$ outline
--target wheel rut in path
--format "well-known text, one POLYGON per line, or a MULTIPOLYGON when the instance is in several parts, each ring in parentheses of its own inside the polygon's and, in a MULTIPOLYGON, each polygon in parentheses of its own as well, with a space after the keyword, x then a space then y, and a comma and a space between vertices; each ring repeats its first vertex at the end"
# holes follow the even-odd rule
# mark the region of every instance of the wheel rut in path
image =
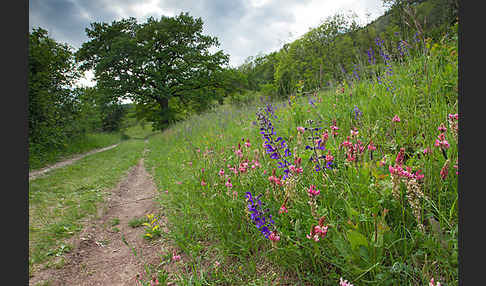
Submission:
MULTIPOLYGON (((101 218, 90 222, 72 242, 73 248, 70 253, 65 254, 65 265, 60 269, 54 269, 50 268, 38 271, 30 280, 30 285, 34 285, 39 282, 48 280, 50 285, 137 285, 136 275, 144 271, 144 264, 157 265, 160 261, 160 254, 168 250, 159 239, 155 244, 143 238, 144 227, 131 228, 128 222, 134 218, 142 218, 148 214, 158 213, 158 205, 153 199, 157 194, 156 187, 151 176, 144 167, 143 157, 129 172, 126 178, 113 189, 105 204, 101 218), (119 223, 114 227, 111 223, 118 218, 119 223), (133 254, 131 247, 137 252, 137 256, 133 254), (128 243, 130 247, 124 243, 123 239, 128 243), (113 229, 118 227, 119 231, 113 229)), ((163 231, 162 236, 169 231, 165 225, 165 217, 159 219, 163 231)))
POLYGON ((42 168, 37 170, 30 171, 29 174, 29 181, 43 175, 51 170, 66 166, 71 164, 78 160, 90 155, 108 150, 112 149, 118 146, 120 144, 116 144, 99 149, 95 149, 85 153, 76 155, 70 158, 56 163, 42 168))

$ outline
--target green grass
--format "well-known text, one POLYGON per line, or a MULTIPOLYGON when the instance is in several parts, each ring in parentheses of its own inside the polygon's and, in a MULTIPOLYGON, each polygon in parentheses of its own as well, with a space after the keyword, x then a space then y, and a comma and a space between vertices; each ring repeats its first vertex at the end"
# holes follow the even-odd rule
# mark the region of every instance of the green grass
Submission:
MULTIPOLYGON (((96 215, 99 204, 103 202, 110 188, 114 187, 130 168, 134 166, 141 157, 145 142, 138 140, 126 140, 115 148, 85 157, 71 165, 51 171, 48 175, 29 181, 29 267, 46 261, 62 246, 65 240, 81 230, 87 219, 96 215)), ((114 220, 112 226, 116 225, 114 220)))
MULTIPOLYGON (((429 57, 421 55, 402 64, 394 64, 392 80, 396 90, 394 96, 374 79, 345 84, 344 93, 322 92, 317 95, 315 106, 310 105, 307 97, 299 96, 291 99, 293 104, 273 103, 276 118, 270 118, 277 134, 285 139, 293 155, 289 159, 293 164, 295 156, 302 158, 303 173, 293 187, 273 187, 268 178, 274 169, 279 177, 283 174, 277 163, 266 154, 256 115, 257 106, 236 107, 224 106, 175 125, 166 131, 151 137, 146 167, 152 171, 161 195, 161 206, 167 213, 172 239, 191 259, 186 262, 187 271, 178 280, 183 285, 263 285, 275 283, 280 278, 291 284, 337 285, 341 276, 355 285, 426 285, 431 278, 448 285, 458 285, 457 246, 458 215, 457 206, 457 176, 453 167, 457 159, 457 142, 447 122, 447 115, 457 113, 457 55, 457 41, 430 47, 429 57), (340 133, 335 137, 330 135, 325 147, 334 157, 333 170, 315 172, 310 157, 313 152, 304 148, 313 143, 299 137, 296 127, 308 125, 307 119, 313 119, 320 128, 319 137, 336 120, 340 133), (416 217, 408 201, 405 181, 394 186, 388 167, 393 166, 400 148, 405 148, 404 165, 416 172, 419 168, 425 176, 419 187, 425 196, 418 200, 420 217, 416 217), (248 190, 255 196, 260 195, 273 217, 280 240, 274 244, 260 234, 248 215, 245 194, 248 190), (358 139, 365 145, 371 140, 376 148, 372 159, 366 147, 357 163, 349 162, 345 150, 341 146, 353 127, 359 131, 358 139), (446 160, 434 143, 439 133, 437 129, 442 122, 447 128, 446 137, 450 145, 447 155, 450 160, 448 176, 443 180, 439 174, 446 160), (305 237, 322 216, 329 227, 327 235, 316 242, 305 237), (261 167, 236 175, 232 174, 227 165, 238 166, 245 160, 259 160, 261 167), (315 201, 315 207, 310 207, 307 191, 310 185, 316 185, 320 192, 315 201), (235 196, 225 188, 225 180, 217 174, 221 168, 230 176, 235 196), (217 275, 210 266, 215 256, 219 259, 223 270, 217 275), (288 214, 277 213, 287 196, 288 214), (353 111, 356 106, 363 113, 358 121, 353 111), (241 160, 234 151, 239 144, 243 152, 241 160), (396 114, 402 119, 398 124, 391 121, 396 114), (426 147, 433 151, 427 155, 422 154, 426 147), (244 145, 246 139, 252 144, 248 149, 244 145), (398 199, 393 196, 393 189, 398 190, 398 199), (381 160, 386 160, 385 166, 379 166, 381 160), (430 220, 438 222, 438 229, 430 220), (424 231, 418 226, 424 224, 424 231)), ((349 139, 356 145, 356 139, 349 139)))
POLYGON ((65 158, 78 154, 90 151, 94 149, 106 147, 118 143, 122 140, 122 132, 114 132, 112 133, 90 133, 83 137, 77 138, 73 140, 62 149, 43 151, 30 150, 29 155, 29 171, 35 170, 57 162, 65 158))
POLYGON ((131 127, 124 131, 124 133, 128 138, 135 139, 145 139, 149 138, 155 134, 159 132, 157 131, 153 131, 150 123, 145 123, 144 125, 138 124, 131 127))
POLYGON ((110 224, 112 227, 116 226, 120 223, 120 219, 119 218, 115 218, 111 220, 110 224))
POLYGON ((145 124, 144 126, 137 124, 119 132, 103 133, 89 133, 84 136, 73 140, 62 149, 50 150, 41 152, 36 150, 31 150, 29 154, 29 169, 30 171, 38 169, 57 162, 75 155, 87 152, 91 150, 105 147, 116 144, 128 139, 144 139, 148 138, 157 132, 152 131, 151 124, 145 124))
MULTIPOLYGON (((457 42, 448 42, 430 47, 430 55, 420 55, 401 64, 394 63, 392 81, 397 90, 392 94, 374 78, 343 85, 344 93, 331 91, 317 93, 317 97, 291 97, 292 106, 285 101, 271 103, 276 117, 265 116, 272 122, 276 134, 285 140, 292 154, 288 159, 292 164, 297 157, 302 159, 303 173, 293 175, 294 181, 287 179, 284 186, 273 186, 268 177, 275 171, 278 178, 284 172, 266 152, 257 115, 259 106, 222 106, 178 123, 161 133, 153 133, 139 127, 126 133, 130 138, 115 149, 85 158, 75 165, 54 171, 50 176, 30 182, 29 195, 29 262, 33 264, 48 260, 48 253, 61 253, 69 248, 62 241, 82 228, 82 219, 95 212, 97 202, 101 202, 105 192, 140 158, 144 139, 150 138, 144 166, 152 174, 160 194, 159 201, 171 231, 167 236, 188 258, 171 277, 162 269, 152 269, 150 273, 158 273, 160 281, 175 280, 180 285, 270 285, 274 284, 307 285, 337 285, 341 277, 356 285, 427 285, 432 277, 445 285, 458 285, 458 236, 457 175, 453 166, 457 159, 457 140, 447 121, 448 114, 457 114, 457 55, 457 42), (419 217, 409 203, 410 187, 403 181, 393 181, 388 166, 393 166, 401 147, 405 150, 403 165, 415 172, 420 169, 425 176, 418 186, 424 195, 418 199, 419 217), (261 234, 250 217, 245 192, 260 197, 274 220, 274 230, 280 237, 279 242, 272 242, 261 234), (314 144, 309 131, 299 136, 297 126, 320 127, 318 138, 327 128, 329 135, 323 155, 334 155, 332 169, 316 172, 314 162, 310 161, 313 151, 305 147, 314 144), (440 149, 434 146, 440 123, 447 127, 446 137, 451 147, 445 152, 449 160, 449 174, 442 179, 440 174, 446 160, 440 149), (356 161, 350 161, 343 143, 348 137, 353 144, 358 144, 358 138, 365 148, 356 161), (329 232, 317 242, 306 237, 322 216, 329 232), (308 190, 312 184, 321 192, 313 199, 309 198, 308 190), (244 162, 249 164, 245 171, 234 174, 229 167, 242 167, 244 162), (337 136, 330 135, 334 120, 339 128, 337 136), (279 209, 285 201, 288 212, 280 214, 279 209), (377 149, 372 153, 365 147, 371 142, 377 149), (353 111, 356 106, 362 113, 358 120, 353 111), (359 133, 355 139, 350 137, 354 127, 359 133), (227 178, 231 178, 232 190, 226 188, 227 178), (392 123, 394 115, 400 116, 401 122, 392 123), (217 174, 224 169, 226 178, 217 174), (424 155, 425 148, 430 148, 431 153, 424 155), (250 167, 257 160, 261 166, 250 167), (311 98, 315 100, 314 105, 308 104, 311 98)), ((128 225, 137 227, 144 223, 141 218, 133 218, 128 225)))
POLYGON ((145 217, 140 218, 136 217, 132 218, 128 223, 129 226, 133 228, 135 228, 139 227, 143 225, 143 223, 149 223, 149 222, 148 218, 144 216, 145 217))

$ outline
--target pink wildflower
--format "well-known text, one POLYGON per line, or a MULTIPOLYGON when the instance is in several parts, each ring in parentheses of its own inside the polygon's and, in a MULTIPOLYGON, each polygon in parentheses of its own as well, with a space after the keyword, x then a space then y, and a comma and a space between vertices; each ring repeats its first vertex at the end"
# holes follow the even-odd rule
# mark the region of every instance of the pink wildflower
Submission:
POLYGON ((242 162, 241 164, 240 162, 239 170, 241 173, 245 173, 247 169, 248 165, 248 163, 246 162, 242 162))
POLYGON ((423 151, 423 154, 426 155, 430 153, 431 153, 431 149, 427 147, 427 149, 426 147, 423 151))
POLYGON ((356 159, 356 150, 355 146, 352 145, 348 147, 347 154, 347 160, 351 162, 355 161, 356 159))
POLYGON ((334 119, 333 118, 333 122, 331 126, 330 127, 332 131, 332 134, 334 137, 338 135, 339 133, 335 131, 338 130, 339 130, 339 129, 336 124, 336 120, 334 119))
POLYGON ((398 174, 399 174, 399 172, 398 168, 402 169, 398 166, 399 167, 394 167, 390 165, 389 166, 389 171, 391 175, 398 174))
POLYGON ((327 129, 326 129, 324 133, 321 135, 321 139, 323 142, 327 142, 329 135, 327 129))
POLYGON ((349 136, 347 136, 346 141, 343 142, 342 141, 341 146, 347 147, 349 147, 347 148, 352 147, 352 143, 348 140, 350 140, 349 136))
POLYGON ((299 167, 301 165, 302 159, 303 158, 298 157, 296 158, 295 158, 294 162, 295 166, 299 167))
POLYGON ((353 137, 358 135, 359 132, 358 132, 356 128, 355 129, 351 129, 350 132, 352 137, 353 135, 353 137))
POLYGON ((172 260, 175 261, 180 261, 181 260, 181 256, 180 255, 176 255, 176 254, 175 250, 173 253, 172 260))
POLYGON ((374 146, 372 141, 371 140, 368 146, 368 150, 373 151, 377 150, 376 149, 376 147, 374 146))
POLYGON ((278 235, 277 234, 274 230, 269 236, 269 239, 274 242, 278 242, 280 240, 280 236, 278 235))
POLYGON ((228 178, 227 183, 226 181, 225 186, 229 189, 231 189, 233 185, 232 186, 231 179, 232 178, 228 178))
POLYGON ((288 208, 287 210, 286 204, 288 200, 288 197, 286 197, 284 201, 279 210, 279 214, 286 213, 288 213, 288 208))
POLYGON ((442 122, 438 128, 438 131, 442 133, 446 132, 447 130, 447 129, 443 124, 442 122))
POLYGON ((258 160, 252 160, 252 164, 251 168, 254 169, 257 167, 260 167, 261 165, 258 160))
POLYGON ((316 242, 320 241, 319 240, 319 236, 316 234, 310 234, 306 235, 306 238, 311 239, 312 239, 316 242))
POLYGON ((298 127, 297 128, 298 132, 300 133, 304 133, 305 129, 304 127, 300 126, 298 127))
POLYGON ((219 176, 223 176, 225 173, 223 168, 221 168, 219 172, 218 171, 219 176))
POLYGON ((295 165, 291 165, 290 164, 289 169, 292 173, 298 174, 303 173, 303 169, 300 167, 296 167, 295 165))
POLYGON ((176 184, 181 185, 182 183, 183 182, 177 181, 176 184))
POLYGON ((311 230, 309 234, 305 236, 307 237, 305 238, 312 239, 317 242, 320 238, 324 238, 326 235, 328 231, 328 227, 327 225, 325 226, 324 224, 325 218, 324 216, 319 219, 318 225, 314 226, 311 226, 311 230))
POLYGON ((404 148, 400 148, 399 154, 398 152, 395 162, 399 165, 403 165, 402 164, 404 160, 405 150, 404 148))
POLYGON ((452 120, 453 119, 458 120, 458 114, 457 113, 455 114, 448 114, 448 118, 452 120))
POLYGON ((203 180, 201 180, 201 186, 205 186, 208 184, 203 180))
POLYGON ((272 175, 268 177, 268 180, 273 183, 276 178, 276 177, 272 175))
POLYGON ((247 148, 251 147, 251 142, 250 144, 249 139, 247 139, 246 143, 245 141, 245 145, 247 148))
POLYGON ((339 286, 355 286, 346 280, 343 280, 342 276, 340 279, 339 286))
POLYGON ((158 281, 157 277, 153 277, 151 281, 150 282, 150 286, 157 286, 159 285, 159 281, 158 281))
POLYGON ((430 283, 429 281, 429 286, 441 286, 441 283, 439 282, 435 283, 434 278, 431 278, 430 283))
POLYGON ((276 177, 275 174, 275 169, 274 170, 273 168, 272 175, 268 178, 270 182, 276 185, 282 185, 282 183, 280 179, 281 178, 276 177))
POLYGON ((447 140, 445 140, 445 135, 446 134, 442 133, 438 135, 438 139, 436 139, 434 146, 439 147, 442 149, 448 149, 450 146, 447 140))
POLYGON ((316 196, 320 194, 320 189, 319 191, 315 185, 310 185, 309 190, 308 188, 308 193, 309 197, 311 197, 316 196))
POLYGON ((326 162, 332 162, 334 160, 334 156, 331 155, 330 151, 328 151, 328 153, 325 158, 326 162))
POLYGON ((449 165, 447 163, 449 162, 446 162, 442 168, 440 172, 440 177, 441 175, 442 180, 445 180, 448 174, 449 169, 449 165))
POLYGON ((232 171, 234 171, 232 172, 236 175, 238 175, 238 171, 236 167, 232 167, 234 168, 228 168, 232 171))
POLYGON ((425 176, 425 175, 420 173, 422 172, 420 169, 416 171, 414 175, 414 177, 415 177, 417 181, 422 180, 425 176))
POLYGON ((241 149, 237 149, 235 152, 235 154, 241 158, 242 156, 243 158, 243 154, 241 150, 241 149))
POLYGON ((392 122, 400 122, 401 120, 398 115, 396 115, 392 118, 392 122))

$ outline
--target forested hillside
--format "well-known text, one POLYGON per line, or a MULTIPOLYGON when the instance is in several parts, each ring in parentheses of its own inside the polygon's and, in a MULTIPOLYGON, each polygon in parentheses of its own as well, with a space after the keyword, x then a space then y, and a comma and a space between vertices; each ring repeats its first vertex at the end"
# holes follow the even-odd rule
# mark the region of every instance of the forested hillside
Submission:
MULTIPOLYGON (((394 56, 393 60, 401 60, 405 54, 417 47, 418 43, 426 41, 435 42, 457 22, 458 12, 458 1, 449 0, 409 1, 392 0, 383 2, 389 7, 386 13, 364 27, 360 27, 354 14, 337 14, 326 19, 317 27, 313 28, 295 41, 285 44, 280 50, 264 55, 249 57, 243 65, 237 67, 234 71, 239 77, 241 86, 248 91, 258 91, 266 95, 279 97, 283 98, 299 90, 307 92, 334 86, 344 81, 349 82, 359 78, 358 74, 362 73, 370 76, 385 68, 387 59, 379 56, 381 49, 394 56)), ((242 97, 240 93, 231 95, 237 100, 242 97)), ((254 96, 247 92, 246 96, 254 96)))

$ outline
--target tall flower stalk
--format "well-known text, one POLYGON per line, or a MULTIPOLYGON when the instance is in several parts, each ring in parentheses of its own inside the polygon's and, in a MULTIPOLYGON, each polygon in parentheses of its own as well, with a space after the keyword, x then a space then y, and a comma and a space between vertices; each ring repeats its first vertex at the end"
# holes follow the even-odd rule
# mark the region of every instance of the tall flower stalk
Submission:
POLYGON ((267 239, 271 239, 270 236, 272 233, 276 233, 275 229, 274 222, 268 208, 264 208, 264 203, 260 200, 261 194, 254 198, 251 192, 246 192, 245 197, 247 201, 247 209, 249 213, 251 219, 255 225, 259 230, 267 239))
POLYGON ((270 119, 271 116, 275 116, 272 111, 273 111, 270 105, 268 105, 262 112, 261 108, 256 114, 260 125, 260 132, 264 140, 264 145, 266 152, 270 157, 272 159, 277 160, 279 166, 277 167, 283 169, 284 174, 282 179, 285 180, 289 175, 289 168, 291 164, 286 158, 291 156, 292 154, 289 149, 286 141, 282 137, 278 136, 274 129, 273 125, 270 119))
POLYGON ((317 172, 321 171, 323 169, 330 169, 331 167, 332 161, 326 161, 326 156, 323 152, 326 150, 325 146, 328 139, 328 135, 327 131, 322 134, 319 134, 321 127, 313 127, 314 121, 312 120, 307 120, 308 127, 305 127, 305 131, 310 133, 310 136, 306 137, 309 143, 305 148, 306 150, 310 150, 313 152, 309 160, 315 164, 314 170, 317 172))
POLYGON ((389 92, 393 95, 394 95, 395 89, 393 82, 393 80, 389 78, 393 75, 393 70, 391 66, 392 62, 390 56, 386 53, 384 45, 384 41, 377 37, 375 40, 375 44, 377 45, 379 52, 379 53, 383 60, 386 68, 386 72, 384 77, 380 78, 383 79, 387 79, 387 81, 386 82, 379 80, 379 84, 383 83, 387 90, 389 92))

